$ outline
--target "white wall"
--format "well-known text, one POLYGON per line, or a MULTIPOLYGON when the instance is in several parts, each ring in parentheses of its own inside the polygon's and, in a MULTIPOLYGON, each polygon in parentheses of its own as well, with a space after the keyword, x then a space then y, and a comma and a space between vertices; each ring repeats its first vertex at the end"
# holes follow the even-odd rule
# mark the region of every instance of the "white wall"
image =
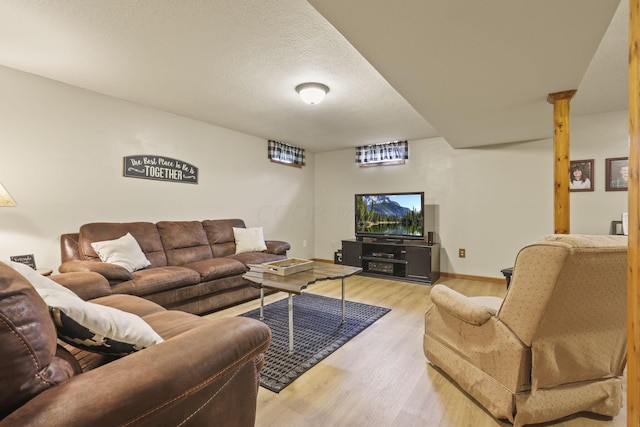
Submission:
MULTIPOLYGON (((425 191, 426 204, 437 204, 436 232, 442 245, 441 268, 444 272, 501 278, 500 270, 513 264, 517 252, 523 245, 553 232, 553 143, 551 139, 522 143, 498 145, 473 149, 455 150, 442 137, 410 142, 410 158, 406 165, 362 168, 355 164, 353 149, 316 154, 315 184, 316 204, 316 233, 315 256, 332 260, 334 251, 341 247, 341 240, 354 238, 353 197, 355 193, 374 192, 425 191), (466 259, 458 258, 458 248, 466 248, 466 259)), ((627 156, 627 111, 571 119, 572 160, 595 159, 595 192, 571 193, 572 233, 607 234, 611 220, 617 220, 626 208, 626 192, 604 192, 604 158, 627 156)))
POLYGON ((572 119, 571 138, 571 156, 572 160, 594 159, 594 192, 571 192, 571 231, 577 233, 608 234, 610 221, 621 219, 621 213, 627 211, 627 191, 605 191, 605 158, 627 157, 629 153, 628 110, 581 117, 572 119))
POLYGON ((264 226, 265 238, 289 241, 292 245, 291 256, 313 258, 313 199, 314 155, 307 152, 307 166, 300 169, 270 163, 267 156, 266 140, 115 99, 0 66, 1 95, 0 100, 0 144, 2 159, 0 181, 18 203, 18 207, 0 208, 0 259, 11 255, 34 254, 38 267, 57 269, 60 262, 59 234, 76 231, 83 223, 101 221, 111 222, 242 218, 250 226, 264 226), (149 154, 172 157, 199 167, 198 185, 155 181, 123 177, 123 155, 149 154), (305 249, 302 244, 305 239, 310 243, 305 249))
MULTIPOLYGON (((512 264, 519 247, 553 231, 552 139, 455 151, 441 138, 410 141, 410 160, 403 166, 360 168, 354 162, 354 149, 307 155, 307 167, 300 169, 271 164, 266 158, 266 140, 90 92, 0 66, 0 81, 2 85, 0 143, 2 162, 0 181, 20 204, 17 208, 0 208, 0 257, 34 253, 38 266, 56 269, 59 264, 59 234, 76 231, 82 223, 97 221, 131 221, 188 220, 241 217, 251 226, 264 226, 266 237, 291 241, 293 257, 332 259, 342 240, 353 238, 353 194, 362 192, 425 191, 426 203, 437 205, 436 231, 443 246, 441 267, 445 272, 501 278, 500 269, 512 264), (191 163, 200 168, 199 185, 171 183, 122 177, 122 156, 136 154, 164 155, 191 163), (457 258, 458 247, 467 249, 467 259, 457 258)), ((607 234, 610 222, 626 210, 627 193, 604 191, 604 158, 626 156, 628 152, 627 111, 604 114, 572 118, 571 141, 572 160, 595 159, 595 192, 571 193, 571 221, 573 233, 607 234)))

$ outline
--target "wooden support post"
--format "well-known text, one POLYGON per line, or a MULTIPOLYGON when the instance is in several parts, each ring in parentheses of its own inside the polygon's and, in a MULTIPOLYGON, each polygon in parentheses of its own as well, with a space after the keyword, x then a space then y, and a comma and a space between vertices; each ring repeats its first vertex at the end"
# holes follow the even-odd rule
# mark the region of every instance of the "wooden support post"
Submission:
POLYGON ((640 193, 639 173, 640 169, 640 50, 640 0, 629 0, 630 15, 629 20, 629 123, 630 150, 629 155, 628 206, 628 244, 627 333, 627 426, 640 427, 640 375, 640 276, 639 261, 640 251, 639 247, 640 241, 639 233, 640 215, 639 203, 640 193))
POLYGON ((554 233, 561 234, 570 234, 570 205, 569 192, 570 160, 570 100, 575 95, 576 89, 548 94, 547 102, 554 104, 554 215, 554 233))

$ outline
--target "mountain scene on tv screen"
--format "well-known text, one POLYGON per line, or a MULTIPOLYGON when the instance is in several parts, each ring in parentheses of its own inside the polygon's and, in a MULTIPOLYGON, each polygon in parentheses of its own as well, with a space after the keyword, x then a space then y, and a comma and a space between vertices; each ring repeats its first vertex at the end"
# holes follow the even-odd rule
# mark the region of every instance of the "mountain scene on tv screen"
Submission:
MULTIPOLYGON (((411 208, 403 205, 385 195, 373 195, 369 196, 358 196, 356 199, 357 231, 363 233, 370 233, 390 235, 419 236, 423 234, 422 228, 423 226, 422 209, 416 206, 411 208)), ((410 196, 405 196, 407 203, 410 196)), ((419 203, 421 197, 416 197, 419 203)))

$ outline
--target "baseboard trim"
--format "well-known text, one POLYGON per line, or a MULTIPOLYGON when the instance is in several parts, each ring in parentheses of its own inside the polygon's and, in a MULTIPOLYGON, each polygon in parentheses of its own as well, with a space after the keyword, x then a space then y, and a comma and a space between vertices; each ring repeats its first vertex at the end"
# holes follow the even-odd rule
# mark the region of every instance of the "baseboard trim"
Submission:
POLYGON ((482 281, 494 283, 506 283, 506 278, 499 278, 483 276, 471 275, 461 274, 455 273, 441 272, 441 278, 454 278, 465 279, 469 280, 482 281))
MULTIPOLYGON (((506 278, 501 278, 482 276, 461 274, 455 273, 441 272, 440 275, 441 278, 455 278, 471 280, 488 282, 495 283, 506 283, 506 278)), ((318 262, 333 264, 335 262, 332 260, 326 259, 312 258, 313 261, 318 262)))

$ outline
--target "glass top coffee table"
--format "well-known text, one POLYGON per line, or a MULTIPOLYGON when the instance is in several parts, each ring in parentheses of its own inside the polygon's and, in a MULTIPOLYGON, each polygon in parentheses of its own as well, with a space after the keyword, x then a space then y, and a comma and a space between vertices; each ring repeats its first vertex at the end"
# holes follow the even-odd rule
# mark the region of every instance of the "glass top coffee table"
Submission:
POLYGON ((344 323, 345 317, 345 278, 361 272, 363 268, 334 264, 314 262, 311 269, 303 271, 286 276, 281 276, 269 273, 263 273, 262 269, 262 265, 256 264, 250 266, 251 270, 243 276, 247 280, 260 289, 260 319, 263 319, 264 297, 264 288, 288 293, 289 339, 289 354, 293 354, 294 350, 293 333, 293 295, 300 295, 304 289, 318 281, 342 279, 342 319, 341 323, 344 323))

